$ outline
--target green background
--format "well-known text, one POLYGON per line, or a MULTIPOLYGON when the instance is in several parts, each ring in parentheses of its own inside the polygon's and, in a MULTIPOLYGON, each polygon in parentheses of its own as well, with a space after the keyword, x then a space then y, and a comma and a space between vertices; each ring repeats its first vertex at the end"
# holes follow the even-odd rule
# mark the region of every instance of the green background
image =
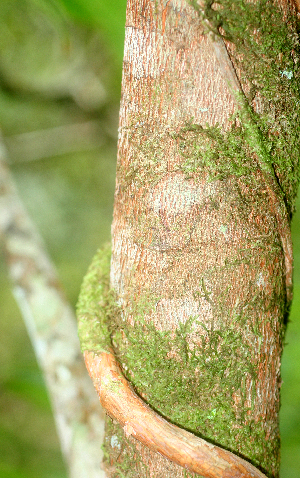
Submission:
MULTIPOLYGON (((75 307, 82 278, 97 248, 109 239, 112 216, 117 137, 126 1, 120 0, 2 0, 0 8, 0 124, 3 137, 8 150, 11 167, 21 197, 44 238, 69 300, 75 307), (97 125, 97 130, 85 145, 76 144, 72 153, 59 148, 53 152, 45 139, 51 135, 51 128, 63 128, 73 124, 86 124, 92 121, 97 125), (35 139, 24 133, 44 132, 38 149, 35 139), (26 145, 18 150, 16 146, 21 139, 26 145)), ((3 255, 0 255, 0 279, 1 301, 0 328, 0 476, 6 478, 61 478, 66 477, 47 394, 24 324, 11 292, 3 255)), ((294 298, 282 364, 282 404, 281 415, 282 459, 281 478, 299 478, 300 472, 300 204, 298 200, 298 212, 293 219, 293 237, 295 262, 294 285, 294 298)))

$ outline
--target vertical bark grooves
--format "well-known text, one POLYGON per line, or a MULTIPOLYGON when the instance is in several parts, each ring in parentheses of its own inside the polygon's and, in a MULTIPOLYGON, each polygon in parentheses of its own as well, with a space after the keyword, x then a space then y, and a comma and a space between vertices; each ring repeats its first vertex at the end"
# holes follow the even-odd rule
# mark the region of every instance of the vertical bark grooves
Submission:
MULTIPOLYGON (((204 154, 202 146, 191 125, 196 124, 213 132, 219 127, 225 136, 232 124, 231 116, 237 109, 236 99, 223 75, 213 46, 201 26, 197 13, 184 1, 128 0, 116 186, 112 237, 111 286, 115 290, 122 313, 122 323, 117 325, 124 342, 116 338, 115 343, 123 368, 141 396, 153 407, 173 422, 225 447, 260 466, 270 478, 277 478, 279 465, 279 438, 278 423, 280 376, 280 361, 286 304, 284 264, 288 275, 292 261, 287 228, 277 226, 285 213, 278 204, 274 191, 257 164, 257 156, 250 156, 251 174, 228 174, 210 182, 207 170, 186 172, 186 160, 196 154, 204 154), (166 391, 152 392, 153 386, 168 374, 168 366, 178 361, 178 374, 184 382, 186 367, 172 342, 193 317, 194 321, 185 338, 187 363, 195 358, 199 364, 194 371, 195 413, 203 414, 197 424, 177 413, 179 391, 168 393, 174 402, 174 414, 166 391), (166 371, 153 366, 153 374, 146 386, 144 378, 139 379, 141 369, 148 360, 146 343, 155 328, 158 338, 170 332, 172 340, 163 344, 170 347, 166 353, 166 371), (135 360, 129 353, 134 346, 135 360), (143 339, 136 340, 137 332, 143 339)), ((119 476, 116 467, 125 467, 125 455, 139 456, 146 468, 139 468, 139 477, 168 477, 167 463, 158 453, 147 463, 145 451, 123 440, 119 455, 110 454, 111 477, 119 476)), ((126 477, 134 477, 134 464, 126 470, 126 477)), ((183 470, 176 470, 169 476, 184 477, 183 470)), ((107 443, 116 435, 107 431, 107 443)), ((157 357, 164 353, 157 343, 157 357)), ((192 397, 187 396, 187 405, 194 403, 192 397)), ((213 162, 219 160, 210 157, 207 161, 213 162)))

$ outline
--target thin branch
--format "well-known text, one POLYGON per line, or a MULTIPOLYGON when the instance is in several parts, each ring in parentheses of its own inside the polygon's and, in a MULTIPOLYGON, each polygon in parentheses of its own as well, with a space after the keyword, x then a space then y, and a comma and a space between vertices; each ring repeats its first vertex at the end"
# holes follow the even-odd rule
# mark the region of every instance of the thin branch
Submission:
POLYGON ((72 310, 66 299, 58 282, 57 276, 40 237, 30 220, 19 198, 8 168, 4 163, 5 152, 3 146, 0 152, 0 234, 3 240, 6 260, 13 285, 13 291, 21 311, 40 366, 43 372, 50 396, 59 437, 63 454, 66 460, 71 478, 106 478, 105 472, 101 469, 102 455, 101 446, 104 434, 104 414, 85 368, 80 349, 75 318, 72 310))
POLYGON ((212 444, 168 422, 160 416, 138 397, 129 383, 124 377, 112 352, 95 353, 86 351, 84 355, 87 368, 97 390, 101 403, 109 415, 120 423, 124 430, 126 436, 131 435, 152 450, 162 455, 193 473, 197 473, 206 478, 265 478, 267 477, 250 463, 228 451, 212 444))
POLYGON ((15 162, 19 162, 34 161, 59 155, 76 152, 93 150, 103 145, 105 137, 105 133, 101 129, 101 123, 98 121, 88 121, 83 123, 77 123, 35 131, 5 137, 4 141, 8 151, 10 161, 15 162))

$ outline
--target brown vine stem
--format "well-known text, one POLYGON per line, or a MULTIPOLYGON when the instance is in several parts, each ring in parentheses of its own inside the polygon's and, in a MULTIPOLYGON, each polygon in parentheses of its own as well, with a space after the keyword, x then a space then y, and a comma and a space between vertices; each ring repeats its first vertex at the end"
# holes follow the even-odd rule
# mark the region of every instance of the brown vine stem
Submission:
POLYGON ((99 353, 85 351, 84 355, 86 366, 95 386, 101 403, 109 415, 120 423, 127 437, 131 435, 152 450, 162 455, 193 473, 197 473, 206 478, 267 478, 264 474, 248 462, 230 452, 208 442, 170 423, 155 412, 141 399, 137 396, 132 387, 123 375, 112 351, 99 353))

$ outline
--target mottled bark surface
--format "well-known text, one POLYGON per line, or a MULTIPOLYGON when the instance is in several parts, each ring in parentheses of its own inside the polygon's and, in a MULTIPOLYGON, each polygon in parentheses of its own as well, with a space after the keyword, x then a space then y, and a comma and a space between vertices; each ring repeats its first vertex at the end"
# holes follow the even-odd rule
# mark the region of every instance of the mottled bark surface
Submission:
MULTIPOLYGON (((279 221, 273 194, 261 168, 255 149, 249 149, 245 171, 229 172, 212 179, 205 168, 196 171, 188 161, 196 154, 203 154, 203 142, 192 125, 198 125, 198 129, 218 126, 226 135, 234 121, 232 114, 238 110, 238 102, 218 61, 213 37, 205 29, 196 11, 183 0, 164 1, 128 0, 127 13, 117 173, 112 239, 111 286, 115 291, 122 311, 113 344, 125 372, 142 398, 167 419, 249 460, 272 478, 278 477, 279 461, 279 436, 278 423, 281 355, 286 309, 286 279, 287 261, 283 237, 290 234, 279 221), (187 384, 186 414, 177 411, 182 405, 177 397, 176 385, 168 391, 152 385, 170 374, 170 382, 192 373, 194 379, 187 384), (190 326, 181 334, 185 347, 185 359, 175 339, 185 324, 190 326), (144 362, 153 370, 152 376, 138 378, 144 362), (154 356, 162 357, 165 351, 165 362, 155 363, 154 356), (153 329, 158 330, 156 346, 153 342, 153 329), (151 347, 157 347, 153 354, 147 352, 151 347), (167 351, 161 350, 164 343, 169 347, 167 351)), ((153 453, 130 437, 126 438, 119 426, 108 419, 106 441, 106 470, 109 477, 189 477, 184 469, 153 453)), ((263 107, 257 94, 251 100, 255 111, 263 107)), ((238 76, 246 93, 248 86, 238 70, 238 76)), ((218 167, 218 157, 209 156, 208 161, 218 167)))

